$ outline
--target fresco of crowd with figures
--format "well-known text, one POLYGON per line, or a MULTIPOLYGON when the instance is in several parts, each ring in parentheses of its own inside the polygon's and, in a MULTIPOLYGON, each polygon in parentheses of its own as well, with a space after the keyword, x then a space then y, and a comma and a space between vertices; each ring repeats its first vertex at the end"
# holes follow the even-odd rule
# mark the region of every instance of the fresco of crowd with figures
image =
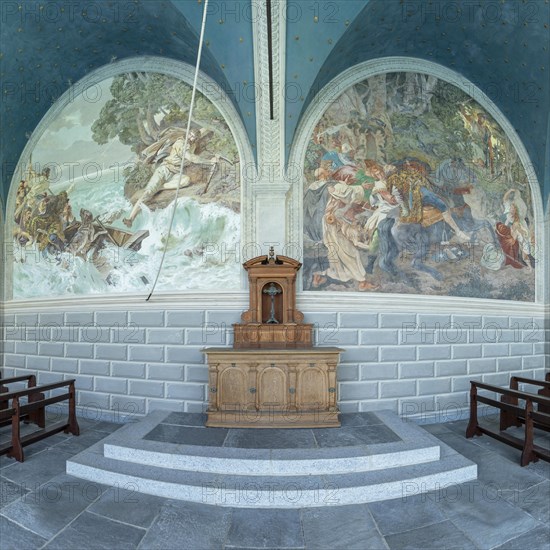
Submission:
POLYGON ((532 198, 527 176, 516 151, 500 126, 475 100, 456 87, 433 76, 417 73, 399 72, 373 76, 349 88, 328 107, 316 126, 307 147, 304 171, 304 290, 407 293, 530 301, 535 299, 535 265, 537 258, 532 198))
POLYGON ((223 117, 212 103, 201 94, 197 96, 186 150, 184 144, 192 89, 188 84, 175 78, 157 73, 133 72, 107 79, 76 94, 51 122, 39 139, 30 156, 22 162, 12 218, 15 249, 13 268, 13 295, 14 299, 96 293, 147 292, 155 278, 162 253, 166 246, 166 257, 157 288, 163 290, 210 289, 216 287, 239 288, 240 265, 215 252, 224 246, 234 250, 240 239, 240 190, 238 153, 234 139, 223 117), (166 237, 179 180, 180 185, 172 233, 167 243, 166 237))

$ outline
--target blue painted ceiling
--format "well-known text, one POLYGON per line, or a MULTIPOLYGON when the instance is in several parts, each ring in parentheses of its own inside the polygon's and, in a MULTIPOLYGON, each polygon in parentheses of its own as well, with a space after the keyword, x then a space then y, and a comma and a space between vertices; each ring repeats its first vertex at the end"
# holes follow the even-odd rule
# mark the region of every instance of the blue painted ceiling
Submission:
MULTIPOLYGON (((398 0, 288 0, 287 22, 286 99, 286 146, 288 151, 300 119, 317 92, 342 71, 362 61, 383 56, 411 56, 434 61, 455 70, 483 90, 496 104, 516 129, 531 156, 539 181, 544 182, 545 196, 550 195, 550 157, 548 142, 550 131, 550 0, 482 2, 467 0, 410 1, 398 0)), ((23 2, 0 2, 0 78, 2 90, 0 117, 2 196, 6 196, 12 173, 29 136, 55 100, 73 84, 91 71, 116 60, 142 55, 162 56, 195 64, 202 11, 202 0, 139 0, 124 2, 102 0, 45 2, 30 0, 23 2)), ((256 139, 253 82, 252 14, 249 0, 210 0, 202 65, 201 69, 226 91, 240 114, 253 147, 256 139)))
MULTIPOLYGON (((294 134, 301 116, 311 102, 315 89, 318 93, 320 88, 314 88, 319 71, 323 69, 329 55, 347 32, 355 18, 361 13, 368 1, 362 0, 349 0, 337 2, 291 2, 293 7, 288 9, 287 24, 286 95, 286 138, 287 156, 291 145, 294 134)), ((339 59, 340 71, 350 67, 346 59, 339 59)))

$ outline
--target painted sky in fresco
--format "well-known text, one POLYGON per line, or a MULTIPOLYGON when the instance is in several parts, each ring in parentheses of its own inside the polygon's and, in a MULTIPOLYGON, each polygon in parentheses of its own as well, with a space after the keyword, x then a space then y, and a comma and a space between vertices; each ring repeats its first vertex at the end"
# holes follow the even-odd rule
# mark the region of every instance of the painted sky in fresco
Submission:
POLYGON ((107 79, 93 86, 75 97, 52 122, 47 128, 34 150, 32 160, 38 169, 48 165, 52 167, 52 177, 53 187, 58 190, 65 188, 76 178, 80 178, 88 172, 95 173, 98 165, 105 170, 110 166, 131 161, 134 156, 129 146, 121 144, 117 137, 104 145, 98 145, 92 138, 91 125, 98 117, 102 107, 112 96, 109 89, 113 79, 107 79))

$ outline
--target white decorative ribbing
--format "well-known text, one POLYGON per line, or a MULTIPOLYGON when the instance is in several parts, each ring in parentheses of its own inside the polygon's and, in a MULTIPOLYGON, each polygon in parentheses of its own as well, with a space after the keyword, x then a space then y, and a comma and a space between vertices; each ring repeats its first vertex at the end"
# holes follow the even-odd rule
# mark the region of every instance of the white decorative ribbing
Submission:
MULTIPOLYGON (((286 0, 280 0, 272 4, 271 24, 272 36, 272 49, 273 55, 271 60, 273 81, 273 119, 270 118, 269 65, 267 14, 263 17, 257 17, 253 22, 254 52, 256 89, 260 91, 256 104, 256 112, 258 144, 258 163, 260 168, 265 166, 265 172, 269 172, 270 165, 279 171, 274 173, 275 178, 281 177, 284 158, 284 96, 283 89, 285 69, 284 44, 286 25, 285 20, 286 0)), ((261 0, 251 0, 258 13, 265 14, 265 3, 261 0)), ((267 173, 262 179, 270 179, 267 173)))
POLYGON ((258 93, 256 105, 258 164, 257 178, 252 190, 253 195, 251 209, 253 214, 252 225, 255 230, 255 242, 261 247, 262 253, 267 251, 270 243, 274 243, 279 252, 281 247, 286 241, 286 197, 290 184, 285 180, 284 161, 284 133, 285 111, 284 96, 286 13, 286 0, 282 0, 272 3, 271 24, 272 54, 271 63, 272 69, 273 115, 271 119, 270 98, 269 55, 267 15, 264 2, 260 0, 252 0, 255 12, 265 14, 265 17, 256 17, 253 22, 255 73, 256 89, 258 93))

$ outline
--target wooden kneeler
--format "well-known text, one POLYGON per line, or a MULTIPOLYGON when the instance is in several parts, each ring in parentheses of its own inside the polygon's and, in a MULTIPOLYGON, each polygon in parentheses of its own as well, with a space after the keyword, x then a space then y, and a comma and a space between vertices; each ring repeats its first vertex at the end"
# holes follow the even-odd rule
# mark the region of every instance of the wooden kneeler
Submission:
POLYGON ((25 461, 23 447, 30 444, 62 431, 76 435, 80 433, 76 415, 75 392, 75 379, 63 381, 0 394, 0 400, 12 400, 11 407, 0 411, 0 423, 11 423, 11 442, 0 445, 0 455, 5 454, 21 462, 25 461), (45 422, 45 406, 67 400, 69 401, 68 417, 66 421, 57 422, 46 429, 45 422), (37 419, 37 423, 41 429, 22 437, 20 433, 20 421, 32 415, 37 419), (67 387, 67 392, 53 397, 45 398, 44 392, 64 387, 67 387), (27 396, 29 402, 21 404, 20 399, 27 396))

